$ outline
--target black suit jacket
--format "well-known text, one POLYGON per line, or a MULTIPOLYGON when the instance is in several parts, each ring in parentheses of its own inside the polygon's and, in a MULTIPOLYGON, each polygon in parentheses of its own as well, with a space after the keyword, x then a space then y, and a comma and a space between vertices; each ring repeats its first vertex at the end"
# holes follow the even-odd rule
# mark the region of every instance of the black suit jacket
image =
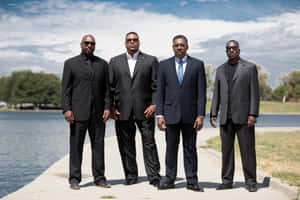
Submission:
POLYGON ((210 113, 211 117, 218 117, 219 106, 221 105, 220 118, 220 124, 222 125, 226 124, 227 120, 228 104, 228 98, 232 98, 230 99, 231 113, 232 121, 237 124, 247 124, 249 115, 255 116, 259 116, 259 90, 258 75, 256 67, 254 64, 241 59, 238 65, 232 80, 231 92, 231 96, 229 97, 228 84, 227 76, 226 75, 225 64, 224 64, 217 68, 214 86, 214 90, 211 108, 211 112, 210 113))
POLYGON ((157 104, 156 113, 158 115, 163 115, 166 122, 166 124, 174 124, 178 123, 182 120, 183 123, 194 123, 196 116, 205 116, 206 94, 206 78, 205 74, 204 63, 201 61, 192 57, 188 56, 186 69, 184 73, 183 80, 182 84, 180 85, 177 77, 175 61, 175 57, 172 57, 166 60, 160 62, 159 66, 158 79, 157 97, 156 104, 157 104))
POLYGON ((94 108, 97 115, 102 116, 104 109, 110 109, 109 77, 108 76, 108 66, 107 62, 100 58, 95 56, 93 57, 92 68, 90 68, 85 62, 84 57, 82 54, 75 57, 69 59, 65 61, 64 66, 62 85, 62 104, 63 112, 70 110, 73 112, 76 121, 88 120, 90 113, 90 109, 92 101, 92 95, 94 98, 94 108))
POLYGON ((147 107, 155 103, 155 97, 157 86, 156 87, 157 78, 157 74, 158 62, 156 58, 147 54, 140 52, 138 56, 133 75, 131 79, 127 57, 126 53, 120 55, 112 58, 110 61, 109 66, 110 86, 112 94, 113 99, 112 101, 113 105, 120 113, 119 120, 128 120, 132 112, 137 120, 142 120, 146 119, 144 112, 147 107))

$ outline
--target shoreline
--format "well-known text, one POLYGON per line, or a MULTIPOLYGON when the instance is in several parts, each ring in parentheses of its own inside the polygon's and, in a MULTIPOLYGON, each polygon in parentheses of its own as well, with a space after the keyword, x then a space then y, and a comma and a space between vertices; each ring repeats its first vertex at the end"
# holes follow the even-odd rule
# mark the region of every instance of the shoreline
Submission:
MULTIPOLYGON (((22 110, 18 109, 20 110, 14 109, 0 109, 0 112, 15 112, 13 113, 22 112, 37 113, 41 112, 42 113, 62 113, 62 110, 38 110, 30 109, 22 110)), ((300 115, 300 112, 278 112, 280 113, 276 112, 262 112, 264 113, 260 113, 260 115, 300 115)), ((211 113, 206 113, 206 115, 208 115, 211 113)))

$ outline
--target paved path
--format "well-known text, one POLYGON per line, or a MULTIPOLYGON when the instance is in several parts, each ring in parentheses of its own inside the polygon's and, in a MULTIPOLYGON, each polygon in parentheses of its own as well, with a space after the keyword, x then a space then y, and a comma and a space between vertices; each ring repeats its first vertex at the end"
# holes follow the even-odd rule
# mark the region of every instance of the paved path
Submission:
MULTIPOLYGON (((245 188, 243 175, 240 168, 236 169, 235 177, 234 181, 235 185, 233 190, 217 191, 215 189, 220 182, 220 157, 211 155, 208 150, 198 149, 198 162, 199 169, 198 171, 200 184, 205 190, 204 194, 191 191, 185 189, 185 182, 183 166, 182 149, 181 144, 179 149, 178 172, 178 178, 176 182, 176 188, 164 191, 159 190, 148 184, 143 164, 141 142, 140 134, 137 134, 137 154, 139 173, 139 180, 137 184, 129 186, 123 185, 124 179, 116 138, 115 136, 106 139, 106 175, 109 183, 112 184, 112 188, 108 189, 100 188, 92 186, 90 151, 89 145, 86 145, 84 153, 83 170, 83 179, 81 183, 81 189, 77 191, 71 190, 67 181, 68 173, 68 155, 54 164, 40 176, 36 180, 17 191, 3 198, 3 200, 62 200, 60 199, 75 200, 80 199, 97 200, 112 196, 116 199, 121 200, 163 200, 167 199, 178 200, 204 200, 208 199, 237 200, 258 200, 262 199, 283 200, 290 200, 291 198, 285 193, 279 190, 269 186, 260 179, 258 184, 259 190, 255 193, 249 193, 245 188)), ((164 132, 156 131, 156 138, 158 146, 159 156, 162 168, 160 172, 164 175, 165 170, 164 165, 165 139, 164 141, 164 132)), ((206 139, 218 135, 218 129, 203 129, 198 136, 198 145, 204 144, 206 139)), ((270 130, 292 130, 289 128, 261 128, 257 131, 270 130)), ((300 128, 293 128, 299 130, 300 128)))

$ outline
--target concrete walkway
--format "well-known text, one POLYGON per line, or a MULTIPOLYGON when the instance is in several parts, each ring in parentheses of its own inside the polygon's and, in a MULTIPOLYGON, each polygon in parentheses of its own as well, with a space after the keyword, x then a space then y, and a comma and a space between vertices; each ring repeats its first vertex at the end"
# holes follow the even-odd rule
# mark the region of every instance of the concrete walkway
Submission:
MULTIPOLYGON (((62 200, 60 199, 75 200, 80 199, 97 200, 106 198, 124 200, 163 200, 167 199, 176 200, 202 200, 210 199, 235 200, 259 200, 263 199, 282 200, 290 200, 295 197, 290 196, 283 190, 268 184, 268 177, 259 178, 258 188, 258 192, 254 193, 248 192, 245 188, 243 175, 241 169, 237 166, 234 180, 235 184, 233 190, 217 191, 215 189, 220 182, 221 164, 219 153, 211 153, 211 150, 198 149, 198 172, 200 184, 205 190, 204 194, 191 191, 185 189, 186 184, 183 166, 182 145, 180 145, 179 153, 178 168, 178 178, 176 182, 176 188, 164 191, 158 190, 148 183, 144 168, 142 156, 141 139, 137 133, 137 157, 139 172, 139 180, 137 184, 129 186, 123 185, 124 179, 120 156, 118 150, 117 141, 115 136, 106 139, 106 175, 109 183, 112 184, 112 188, 106 189, 92 186, 93 177, 91 175, 90 145, 86 145, 84 152, 83 171, 83 179, 81 183, 81 189, 77 191, 69 189, 68 179, 68 155, 54 164, 40 176, 31 183, 17 191, 1 199, 4 200, 62 200)), ((161 165, 161 174, 164 175, 165 171, 164 164, 165 142, 164 133, 157 130, 156 137, 161 165)), ((198 145, 204 144, 207 139, 211 137, 219 134, 218 129, 203 129, 198 135, 198 145)), ((300 130, 300 128, 257 128, 257 131, 277 131, 300 130)))

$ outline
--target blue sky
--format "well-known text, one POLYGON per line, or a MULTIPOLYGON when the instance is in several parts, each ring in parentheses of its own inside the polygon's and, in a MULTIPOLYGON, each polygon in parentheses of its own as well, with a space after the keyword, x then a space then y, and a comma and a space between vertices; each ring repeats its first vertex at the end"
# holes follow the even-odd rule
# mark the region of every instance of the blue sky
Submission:
POLYGON ((226 41, 233 39, 240 41, 242 57, 263 66, 263 71, 269 74, 268 82, 273 88, 279 84, 277 77, 294 69, 300 70, 300 59, 298 59, 300 52, 300 0, 263 0, 259 1, 217 0, 175 0, 153 1, 135 0, 131 1, 67 0, 44 0, 40 1, 0 0, 0 30, 1 34, 0 43, 0 76, 7 75, 16 70, 29 69, 57 74, 61 76, 64 60, 80 53, 79 43, 82 36, 87 33, 95 35, 97 44, 95 54, 109 61, 110 58, 125 51, 124 44, 124 35, 131 30, 139 33, 141 40, 141 50, 156 56, 161 60, 173 55, 171 44, 172 37, 177 34, 184 34, 188 37, 190 44, 189 54, 202 60, 208 65, 216 67, 226 61, 225 46, 226 41))

